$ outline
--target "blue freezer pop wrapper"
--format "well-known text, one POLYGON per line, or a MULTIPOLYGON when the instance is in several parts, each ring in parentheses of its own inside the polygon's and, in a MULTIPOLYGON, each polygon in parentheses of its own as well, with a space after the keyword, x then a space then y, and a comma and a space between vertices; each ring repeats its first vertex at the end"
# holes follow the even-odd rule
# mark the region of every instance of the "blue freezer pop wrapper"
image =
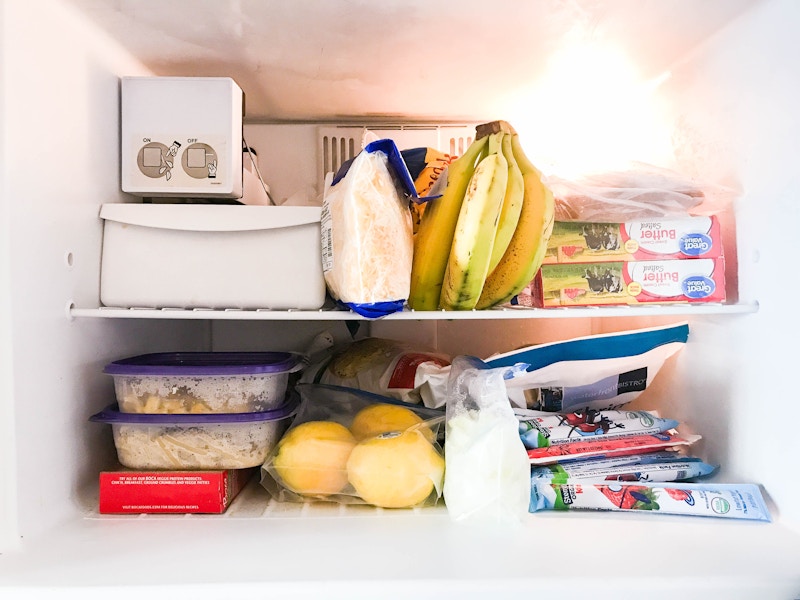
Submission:
POLYGON ((665 514, 716 517, 763 521, 771 521, 768 509, 758 486, 751 484, 688 483, 601 483, 591 482, 555 483, 540 479, 533 479, 529 512, 546 510, 646 511, 665 514))
POLYGON ((518 409, 516 413, 518 417, 520 437, 528 450, 590 439, 626 437, 661 433, 675 428, 680 424, 675 420, 661 418, 647 411, 602 411, 588 410, 566 414, 541 413, 518 409))

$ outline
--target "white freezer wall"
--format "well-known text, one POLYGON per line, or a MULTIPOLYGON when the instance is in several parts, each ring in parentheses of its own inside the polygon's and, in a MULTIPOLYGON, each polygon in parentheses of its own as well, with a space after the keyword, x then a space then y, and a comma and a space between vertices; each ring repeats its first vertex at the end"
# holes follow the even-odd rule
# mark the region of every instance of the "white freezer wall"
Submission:
POLYGON ((740 319, 699 321, 694 328, 698 345, 686 370, 688 390, 697 390, 691 401, 700 404, 696 419, 714 427, 716 406, 725 411, 725 447, 729 478, 762 483, 777 504, 780 517, 800 529, 800 469, 796 463, 800 452, 800 440, 786 416, 796 411, 798 362, 795 337, 800 331, 800 313, 796 299, 800 286, 790 271, 798 248, 790 227, 800 219, 800 178, 797 167, 800 144, 800 79, 800 39, 796 33, 800 18, 800 4, 791 0, 775 0, 757 5, 691 54, 683 65, 676 65, 668 91, 680 111, 674 116, 705 143, 686 147, 686 158, 714 168, 717 176, 735 180, 744 192, 736 204, 740 287, 760 304, 756 314, 740 319), (765 435, 759 424, 768 421, 775 435, 765 435), (726 394, 718 396, 716 382, 726 394))
POLYGON ((150 74, 142 65, 65 4, 56 0, 18 1, 0 2, 0 110, 2 114, 0 225, 0 507, 0 553, 23 538, 39 534, 88 505, 81 491, 97 478, 97 450, 107 445, 107 437, 86 419, 114 398, 111 382, 97 375, 108 360, 151 350, 156 339, 175 348, 202 348, 209 345, 209 328, 197 323, 69 320, 68 305, 97 305, 99 296, 100 203, 124 198, 119 189, 119 153, 118 74, 150 74))

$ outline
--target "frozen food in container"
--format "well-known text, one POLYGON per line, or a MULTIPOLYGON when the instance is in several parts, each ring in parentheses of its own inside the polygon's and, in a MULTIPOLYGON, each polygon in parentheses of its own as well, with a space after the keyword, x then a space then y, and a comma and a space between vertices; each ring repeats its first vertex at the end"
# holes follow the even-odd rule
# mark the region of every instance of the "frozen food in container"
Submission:
POLYGON ((145 354, 112 362, 105 367, 104 372, 113 376, 117 401, 121 412, 154 414, 159 413, 240 413, 265 411, 276 408, 285 398, 290 373, 301 370, 305 364, 301 355, 288 352, 178 352, 145 354))
POLYGON ((147 414, 121 413, 114 404, 90 417, 90 421, 111 424, 118 460, 123 466, 134 469, 240 469, 261 465, 284 431, 286 422, 295 412, 298 402, 294 393, 279 407, 268 411, 245 413, 178 414, 147 414))

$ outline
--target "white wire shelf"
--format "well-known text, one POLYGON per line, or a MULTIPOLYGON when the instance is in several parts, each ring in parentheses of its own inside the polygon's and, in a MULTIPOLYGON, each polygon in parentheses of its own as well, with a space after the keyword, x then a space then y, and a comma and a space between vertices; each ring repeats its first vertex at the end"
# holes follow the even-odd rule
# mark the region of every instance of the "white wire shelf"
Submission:
MULTIPOLYGON (((743 314, 758 312, 758 302, 732 304, 718 303, 666 304, 544 308, 506 307, 483 310, 459 311, 420 311, 406 310, 385 316, 382 320, 468 320, 589 318, 667 316, 689 316, 743 314)), ((244 309, 232 308, 178 308, 112 307, 79 308, 70 306, 68 310, 70 318, 172 319, 219 320, 347 321, 373 321, 352 311, 337 309, 299 310, 244 309)))

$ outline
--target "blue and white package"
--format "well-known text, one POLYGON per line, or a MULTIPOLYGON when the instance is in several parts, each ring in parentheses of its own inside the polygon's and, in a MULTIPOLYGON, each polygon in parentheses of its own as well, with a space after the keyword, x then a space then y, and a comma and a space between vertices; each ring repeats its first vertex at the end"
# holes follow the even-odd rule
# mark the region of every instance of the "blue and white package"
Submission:
MULTIPOLYGON (((419 199, 413 179, 404 158, 403 154, 392 139, 387 138, 374 141, 366 145, 362 151, 365 153, 383 152, 386 156, 389 167, 393 175, 403 194, 415 200, 419 199)), ((344 162, 337 171, 331 182, 331 186, 335 185, 346 176, 356 158, 344 162)))
POLYGON ((592 409, 566 414, 556 414, 524 409, 514 409, 519 423, 519 435, 528 450, 601 438, 615 438, 630 437, 661 433, 676 428, 679 424, 677 420, 661 418, 656 414, 648 411, 597 411, 592 409))
POLYGON ((326 187, 323 199, 321 222, 321 251, 323 272, 330 296, 341 305, 367 318, 377 318, 403 310, 409 294, 413 249, 413 227, 409 201, 417 195, 413 182, 394 140, 384 139, 370 143, 354 158, 343 165, 326 187))
POLYGON ((531 468, 531 478, 548 480, 553 483, 567 483, 579 481, 637 481, 666 482, 688 480, 709 476, 717 470, 716 466, 705 463, 699 458, 684 456, 671 451, 620 457, 604 457, 535 467, 531 468))
POLYGON ((490 357, 486 361, 492 368, 522 362, 530 365, 526 373, 506 382, 510 401, 517 407, 549 412, 569 413, 581 410, 615 410, 637 398, 650 384, 667 359, 682 349, 688 338, 689 328, 687 323, 674 325, 583 337, 557 342, 532 346, 490 357))
POLYGON ((738 483, 606 482, 555 483, 542 479, 533 479, 531 483, 531 499, 528 512, 548 510, 638 511, 676 515, 716 517, 770 522, 771 518, 767 505, 759 487, 754 484, 738 483))

